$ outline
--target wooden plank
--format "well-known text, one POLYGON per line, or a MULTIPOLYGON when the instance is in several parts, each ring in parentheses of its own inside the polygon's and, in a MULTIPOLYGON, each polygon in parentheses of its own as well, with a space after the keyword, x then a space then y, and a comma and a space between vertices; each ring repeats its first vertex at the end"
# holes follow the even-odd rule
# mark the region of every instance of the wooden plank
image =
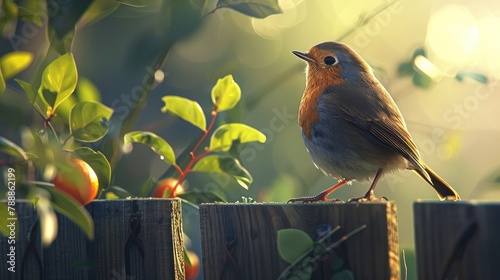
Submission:
MULTIPOLYGON (((17 200, 14 208, 16 209, 17 217, 16 225, 18 229, 17 235, 15 240, 15 244, 10 244, 7 237, 0 235, 0 279, 10 280, 19 279, 22 273, 23 279, 30 280, 39 279, 42 272, 43 266, 36 258, 37 254, 40 258, 42 249, 38 226, 35 224, 37 220, 37 213, 30 201, 24 200, 17 200), (10 251, 10 246, 15 246, 15 273, 10 272, 8 269, 9 265, 7 263, 10 257, 6 256, 10 251)), ((0 203, 5 203, 5 201, 0 201, 0 203)), ((0 221, 4 223, 5 221, 0 221)))
POLYGON ((41 252, 43 257, 43 271, 44 279, 61 280, 69 279, 80 280, 84 280, 89 279, 89 271, 87 249, 88 240, 83 232, 70 220, 66 217, 60 214, 57 214, 58 226, 58 231, 57 236, 53 243, 48 247, 42 247, 44 252, 41 252))
POLYGON ((420 279, 497 279, 500 274, 500 203, 480 202, 425 202, 419 201, 414 204, 415 239, 418 275, 420 279))
MULTIPOLYGON (((276 234, 278 230, 290 228, 303 230, 316 241, 319 229, 326 224, 333 226, 341 225, 345 234, 366 224, 367 228, 346 241, 343 248, 339 254, 343 255, 347 267, 354 273, 355 279, 400 279, 399 256, 396 216, 396 205, 392 202, 378 203, 345 204, 339 203, 298 204, 200 204, 200 222, 205 280, 218 279, 277 279, 289 265, 278 254, 276 234)), ((325 261, 317 261, 312 279, 330 279, 332 272, 330 266, 333 259, 329 258, 325 261)))
MULTIPOLYGON (((94 221, 95 231, 95 237, 93 241, 87 239, 81 230, 67 218, 58 214, 59 229, 57 238, 49 248, 42 248, 40 241, 39 227, 35 226, 36 237, 34 241, 36 253, 42 260, 41 271, 37 271, 35 259, 32 252, 28 253, 24 271, 26 279, 40 279, 40 275, 45 279, 107 279, 169 279, 184 280, 184 264, 181 207, 180 199, 135 199, 133 200, 96 200, 86 206, 94 221)), ((31 202, 17 202, 21 226, 19 236, 23 237, 27 235, 27 228, 37 218, 31 202)), ((9 274, 4 271, 5 265, 1 269, 1 279, 18 279, 20 275, 16 273, 9 274)), ((20 241, 17 253, 18 266, 24 254, 25 241, 20 241)), ((5 237, 0 237, 2 252, 6 252, 6 241, 5 237)), ((0 260, 5 263, 6 254, 1 253, 0 260)))
POLYGON ((138 200, 125 200, 103 201, 95 201, 87 207, 93 218, 96 230, 95 239, 89 246, 93 249, 89 253, 92 259, 98 260, 95 264, 95 275, 89 279, 123 279, 118 277, 131 277, 138 280, 143 279, 184 279, 184 273, 182 228, 180 211, 181 207, 180 200, 176 199, 169 200, 165 199, 142 199, 138 200))

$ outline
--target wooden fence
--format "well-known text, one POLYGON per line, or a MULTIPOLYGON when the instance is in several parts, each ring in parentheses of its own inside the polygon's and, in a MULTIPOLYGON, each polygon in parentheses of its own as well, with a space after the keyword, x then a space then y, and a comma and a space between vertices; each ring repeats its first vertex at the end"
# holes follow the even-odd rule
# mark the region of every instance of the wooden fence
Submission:
MULTIPOLYGON (((258 204, 240 204, 236 203, 202 204, 200 208, 200 221, 204 275, 198 279, 218 279, 338 279, 401 279, 396 208, 395 202, 378 203, 258 204), (309 249, 294 262, 285 261, 278 248, 278 233, 287 229, 300 231, 314 241, 309 249)), ((184 267, 180 200, 142 199, 135 200, 95 201, 86 206, 95 222, 95 240, 91 241, 69 220, 58 214, 59 234, 55 242, 47 249, 41 246, 37 214, 29 202, 15 203, 18 214, 15 258, 16 273, 7 270, 11 252, 8 238, 0 236, 0 279, 184 279, 184 267)), ((500 203, 454 202, 419 202, 414 203, 415 239, 418 279, 426 280, 461 279, 500 279, 500 203)), ((281 244, 285 248, 301 246, 300 241, 281 244)))
POLYGON ((59 231, 56 239, 50 247, 46 248, 42 246, 40 237, 39 220, 31 202, 16 202, 16 208, 19 228, 15 245, 15 272, 9 271, 7 262, 10 258, 7 254, 12 246, 4 236, 0 237, 1 266, 0 271, 0 280, 18 279, 73 280, 100 279, 104 280, 117 279, 184 279, 184 262, 181 215, 181 203, 179 199, 140 199, 138 200, 96 200, 86 206, 93 219, 95 228, 95 240, 88 240, 82 231, 65 216, 57 215, 59 231))

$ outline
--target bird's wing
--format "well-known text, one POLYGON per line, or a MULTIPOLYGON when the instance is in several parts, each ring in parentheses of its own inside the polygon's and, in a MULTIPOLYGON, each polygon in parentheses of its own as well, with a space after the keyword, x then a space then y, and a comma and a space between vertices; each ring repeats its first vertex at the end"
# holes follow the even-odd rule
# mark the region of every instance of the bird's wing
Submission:
POLYGON ((419 170, 424 170, 424 175, 428 176, 420 159, 420 154, 407 129, 402 116, 393 100, 384 88, 377 83, 368 87, 364 87, 364 92, 349 90, 349 88, 343 87, 328 88, 321 97, 327 104, 328 110, 337 117, 343 118, 361 130, 364 134, 385 146, 400 154, 419 170))

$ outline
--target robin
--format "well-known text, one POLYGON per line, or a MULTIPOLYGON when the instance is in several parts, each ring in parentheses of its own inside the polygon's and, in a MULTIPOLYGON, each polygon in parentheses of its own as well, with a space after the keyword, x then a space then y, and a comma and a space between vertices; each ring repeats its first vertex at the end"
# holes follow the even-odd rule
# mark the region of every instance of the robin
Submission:
POLYGON ((316 167, 325 174, 339 180, 337 184, 314 196, 294 198, 288 202, 304 202, 327 201, 326 197, 340 187, 355 180, 360 181, 373 181, 364 197, 350 199, 350 201, 367 201, 382 200, 374 196, 374 190, 378 181, 384 174, 403 169, 415 171, 418 175, 434 188, 441 200, 460 200, 458 193, 422 161, 418 150, 408 131, 403 118, 397 106, 387 91, 375 77, 371 68, 356 52, 345 44, 334 42, 326 42, 315 46, 307 52, 293 51, 295 55, 307 62, 306 73, 306 85, 299 108, 298 120, 305 145, 316 167))

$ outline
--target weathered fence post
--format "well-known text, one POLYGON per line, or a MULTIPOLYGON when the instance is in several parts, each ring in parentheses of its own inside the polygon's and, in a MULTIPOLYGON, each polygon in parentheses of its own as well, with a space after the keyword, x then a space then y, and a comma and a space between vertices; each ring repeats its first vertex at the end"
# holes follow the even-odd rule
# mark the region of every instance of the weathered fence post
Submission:
POLYGON ((95 240, 88 240, 80 229, 63 215, 57 215, 59 227, 58 236, 51 246, 45 248, 41 246, 39 226, 36 213, 30 201, 16 201, 19 230, 16 245, 16 273, 7 271, 6 261, 8 246, 7 238, 0 236, 1 260, 0 280, 19 279, 22 272, 24 279, 49 279, 53 280, 80 279, 169 279, 184 280, 184 263, 181 212, 181 203, 179 199, 133 199, 129 200, 96 200, 86 206, 94 221, 95 240))
POLYGON ((416 253, 418 274, 419 279, 499 279, 500 271, 500 203, 474 202, 425 202, 419 201, 414 204, 414 213, 416 253))
MULTIPOLYGON (((289 265, 279 256, 277 246, 277 230, 292 228, 306 232, 312 239, 317 240, 318 232, 327 225, 333 227, 340 225, 344 235, 366 225, 366 228, 343 242, 343 247, 326 254, 317 252, 313 269, 312 279, 329 279, 333 275, 332 268, 334 262, 340 258, 344 267, 351 271, 356 279, 400 279, 398 237, 396 217, 396 205, 392 202, 378 203, 348 203, 290 204, 200 204, 200 225, 201 229, 204 272, 205 280, 220 279, 278 279, 289 265)), ((335 239, 341 239, 342 234, 335 239)))
MULTIPOLYGON (((38 232, 39 232, 37 223, 38 219, 37 213, 31 202, 25 201, 16 203, 17 216, 17 220, 0 221, 5 223, 15 225, 14 232, 11 232, 7 238, 0 234, 0 279, 24 279, 29 280, 36 279, 40 279, 40 276, 43 271, 43 265, 41 262, 41 253, 42 248, 38 232), (21 275, 22 271, 19 269, 22 265, 26 271, 31 271, 31 273, 25 273, 21 275)), ((10 214, 6 217, 12 217, 10 214)))
POLYGON ((89 279, 111 279, 117 275, 128 276, 138 279, 184 279, 184 263, 181 215, 181 202, 177 199, 168 200, 164 199, 133 199, 135 200, 95 201, 87 207, 94 220, 95 232, 95 240, 89 243, 95 263, 95 276, 89 279), (109 256, 104 258, 99 256, 109 256))

